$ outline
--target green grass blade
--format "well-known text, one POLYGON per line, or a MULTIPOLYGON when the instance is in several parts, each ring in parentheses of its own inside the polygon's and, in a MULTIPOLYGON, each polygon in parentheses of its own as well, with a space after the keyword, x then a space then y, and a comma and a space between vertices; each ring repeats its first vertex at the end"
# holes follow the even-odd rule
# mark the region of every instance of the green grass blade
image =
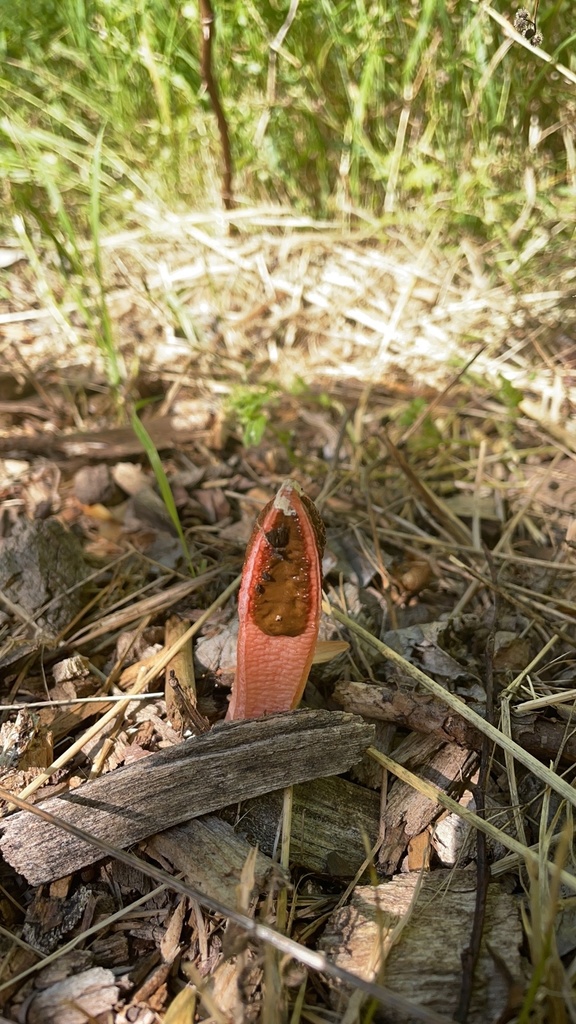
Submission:
POLYGON ((168 479, 165 472, 157 448, 137 413, 134 409, 131 414, 131 424, 134 432, 144 448, 155 476, 161 496, 176 531, 182 547, 190 574, 194 576, 195 572, 191 556, 168 479))

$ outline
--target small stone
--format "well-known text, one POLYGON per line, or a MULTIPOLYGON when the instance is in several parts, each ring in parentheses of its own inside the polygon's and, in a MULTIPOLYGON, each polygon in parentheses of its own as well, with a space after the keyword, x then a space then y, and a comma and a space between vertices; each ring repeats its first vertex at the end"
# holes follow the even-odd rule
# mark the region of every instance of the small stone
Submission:
POLYGON ((108 466, 104 464, 93 466, 87 466, 79 470, 74 477, 74 495, 82 504, 89 505, 101 504, 108 505, 118 500, 119 492, 109 470, 108 466))

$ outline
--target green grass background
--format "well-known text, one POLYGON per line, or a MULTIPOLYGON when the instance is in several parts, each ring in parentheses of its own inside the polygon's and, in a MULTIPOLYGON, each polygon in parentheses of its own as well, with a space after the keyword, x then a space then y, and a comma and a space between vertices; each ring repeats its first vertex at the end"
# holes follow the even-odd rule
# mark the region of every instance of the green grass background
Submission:
MULTIPOLYGON (((302 0, 278 57, 275 96, 267 97, 270 45, 287 16, 287 1, 214 0, 217 30, 213 64, 230 128, 236 171, 236 193, 242 203, 281 202, 321 217, 359 210, 380 218, 441 218, 448 228, 517 249, 541 225, 556 225, 555 235, 573 231, 576 196, 576 88, 517 42, 503 54, 504 33, 480 4, 469 0, 367 3, 362 0, 302 0), (530 215, 518 226, 529 188, 530 215)), ((1 37, 0 132, 4 227, 19 212, 33 231, 70 253, 70 231, 89 232, 93 199, 93 160, 97 151, 102 224, 134 223, 139 199, 181 208, 219 206, 220 149, 215 122, 199 73, 200 28, 197 2, 177 4, 161 0, 28 0, 23 4, 4 5, 1 37)), ((575 71, 573 4, 562 0, 542 6, 537 19, 545 50, 575 71)), ((494 8, 512 21, 516 9, 499 2, 494 8)))

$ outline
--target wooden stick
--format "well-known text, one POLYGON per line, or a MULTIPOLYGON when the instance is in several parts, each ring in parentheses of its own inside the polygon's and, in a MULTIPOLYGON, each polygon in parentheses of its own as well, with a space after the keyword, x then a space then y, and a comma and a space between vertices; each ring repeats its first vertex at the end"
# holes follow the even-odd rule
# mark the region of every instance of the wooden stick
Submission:
MULTIPOLYGON (((403 674, 392 675, 385 683, 380 681, 376 684, 352 681, 345 681, 337 684, 333 694, 334 701, 342 710, 378 721, 391 722, 417 732, 436 735, 439 740, 456 742, 474 749, 480 749, 481 733, 477 728, 446 706, 445 702, 430 695, 403 674)), ((517 717, 518 708, 514 707, 515 716, 506 735, 539 759, 551 761, 558 757, 566 763, 576 764, 576 737, 567 730, 565 722, 554 722, 536 714, 517 717)), ((554 695, 549 700, 563 700, 563 696, 554 695)))

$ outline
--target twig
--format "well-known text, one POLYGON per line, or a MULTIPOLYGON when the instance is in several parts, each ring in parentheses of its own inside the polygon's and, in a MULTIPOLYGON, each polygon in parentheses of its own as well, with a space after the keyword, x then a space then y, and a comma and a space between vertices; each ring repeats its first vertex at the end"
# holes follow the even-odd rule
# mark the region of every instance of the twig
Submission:
POLYGON ((233 209, 234 205, 232 189, 233 167, 228 125, 220 100, 217 82, 214 76, 212 66, 212 45, 215 34, 214 24, 215 18, 213 9, 210 0, 200 0, 201 30, 201 73, 217 122, 221 144, 224 166, 222 178, 222 197, 224 206, 227 211, 233 209))
MULTIPOLYGON (((23 701, 19 703, 5 704, 0 703, 0 712, 11 711, 27 711, 33 709, 52 709, 62 707, 105 704, 116 704, 126 699, 125 694, 110 695, 38 701, 33 702, 23 701)), ((143 701, 159 699, 165 696, 162 691, 143 694, 134 694, 130 696, 130 701, 143 701)))
MULTIPOLYGON (((473 921, 469 944, 462 954, 462 963, 463 971, 457 1008, 454 1016, 456 1021, 463 1023, 467 1020, 470 1008, 475 971, 479 958, 486 913, 486 904, 490 874, 487 858, 486 834, 482 831, 476 831, 476 874, 477 880, 473 921)), ((496 586, 497 582, 495 566, 486 548, 485 555, 495 587, 492 620, 486 646, 485 663, 486 720, 494 726, 494 657, 495 635, 499 612, 499 596, 496 586)), ((486 815, 486 791, 490 769, 491 751, 491 744, 486 734, 482 734, 482 740, 478 783, 474 788, 474 796, 478 815, 484 819, 486 815)))

